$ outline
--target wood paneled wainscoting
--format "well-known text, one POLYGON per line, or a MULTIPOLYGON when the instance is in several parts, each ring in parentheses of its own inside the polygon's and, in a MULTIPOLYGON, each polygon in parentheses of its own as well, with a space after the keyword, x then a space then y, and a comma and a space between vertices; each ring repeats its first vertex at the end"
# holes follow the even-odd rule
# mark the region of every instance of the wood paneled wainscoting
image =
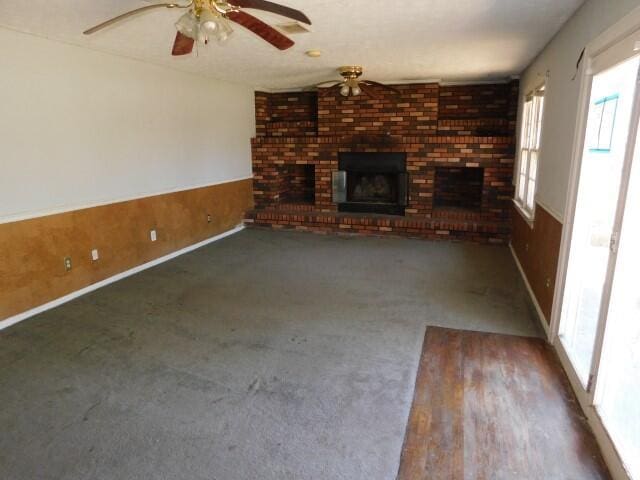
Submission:
POLYGON ((20 221, 0 224, 0 321, 47 303, 98 282, 232 229, 242 222, 245 212, 253 206, 252 179, 244 179, 209 186, 77 210, 20 221), (72 266, 70 272, 65 269, 65 257, 71 258, 72 266), (150 230, 156 230, 158 240, 151 242, 150 230), (98 249, 99 259, 93 261, 91 252, 98 249))
POLYGON ((544 316, 543 321, 549 323, 551 316, 562 233, 562 223, 538 203, 535 210, 535 217, 532 225, 527 222, 514 205, 514 211, 512 215, 512 231, 511 246, 524 274, 541 312, 544 316))

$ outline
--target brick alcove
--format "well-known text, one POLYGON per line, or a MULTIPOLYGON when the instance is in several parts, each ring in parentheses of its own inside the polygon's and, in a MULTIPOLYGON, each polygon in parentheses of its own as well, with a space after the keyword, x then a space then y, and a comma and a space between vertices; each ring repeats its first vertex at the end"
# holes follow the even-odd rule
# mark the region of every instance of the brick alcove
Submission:
POLYGON ((280 204, 304 204, 313 205, 315 202, 315 169, 314 165, 306 164, 285 164, 277 166, 277 182, 278 188, 277 199, 280 204))
POLYGON ((444 210, 451 209, 474 211, 481 211, 483 204, 484 178, 484 168, 478 167, 435 167, 434 182, 434 198, 433 205, 434 209, 444 210))
POLYGON ((445 238, 505 244, 509 240, 518 84, 514 82, 486 85, 442 86, 435 84, 398 85, 401 96, 385 95, 379 100, 365 97, 344 98, 339 95, 318 95, 313 92, 278 93, 256 92, 256 113, 257 137, 252 140, 255 209, 247 214, 247 222, 257 226, 329 232, 347 232, 367 234, 391 234, 429 238, 445 238), (406 153, 406 168, 408 175, 408 201, 403 216, 338 212, 332 197, 332 173, 338 170, 339 155, 346 152, 406 153), (295 185, 306 185, 307 191, 301 195, 295 185))

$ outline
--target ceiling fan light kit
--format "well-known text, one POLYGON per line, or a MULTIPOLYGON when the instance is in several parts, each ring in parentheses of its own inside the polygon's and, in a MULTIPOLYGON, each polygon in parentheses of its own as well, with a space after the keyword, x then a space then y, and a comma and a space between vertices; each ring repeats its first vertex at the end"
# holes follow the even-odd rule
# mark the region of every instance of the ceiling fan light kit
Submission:
POLYGON ((186 36, 190 38, 195 38, 197 35, 199 27, 198 24, 198 19, 191 10, 180 17, 175 24, 177 31, 186 36))
POLYGON ((175 25, 178 32, 187 37, 206 45, 212 37, 221 43, 226 41, 233 32, 230 22, 218 11, 204 8, 198 12, 191 10, 180 17, 175 25))
MULTIPOLYGON (((214 38, 221 43, 227 40, 234 30, 229 23, 234 22, 246 28, 280 50, 285 50, 293 46, 294 42, 282 33, 259 19, 245 12, 244 9, 254 9, 277 14, 295 20, 294 24, 301 26, 300 22, 311 25, 309 18, 301 11, 265 0, 191 0, 188 4, 172 3, 162 3, 144 6, 114 17, 83 32, 86 35, 90 35, 127 18, 155 9, 183 9, 188 10, 174 23, 177 31, 171 54, 175 56, 187 55, 193 51, 195 43, 208 44, 210 39, 214 38)), ((336 88, 343 97, 357 97, 364 93, 370 98, 379 99, 374 87, 400 95, 399 89, 370 80, 361 79, 363 68, 358 65, 338 67, 338 72, 344 80, 334 80, 316 85, 322 96, 336 88)), ((322 53, 318 50, 309 50, 305 53, 310 57, 319 57, 322 53)))
POLYGON ((343 66, 338 69, 339 74, 343 77, 344 81, 336 81, 336 80, 320 83, 316 87, 320 89, 320 93, 324 95, 337 88, 342 96, 347 97, 351 96, 356 97, 364 93, 368 96, 375 99, 380 99, 371 87, 375 86, 398 95, 400 94, 399 89, 370 80, 361 79, 363 72, 362 66, 343 66))
POLYGON ((265 0, 231 0, 231 4, 226 0, 193 0, 187 4, 163 3, 145 6, 125 13, 93 27, 82 33, 90 35, 124 19, 154 9, 162 8, 173 9, 189 9, 186 13, 181 16, 175 24, 177 32, 172 52, 174 56, 192 53, 195 42, 208 44, 211 37, 221 42, 225 42, 234 31, 229 22, 234 22, 243 26, 280 50, 285 50, 294 45, 293 41, 263 21, 245 12, 244 9, 255 9, 274 13, 310 25, 311 21, 303 12, 265 0))

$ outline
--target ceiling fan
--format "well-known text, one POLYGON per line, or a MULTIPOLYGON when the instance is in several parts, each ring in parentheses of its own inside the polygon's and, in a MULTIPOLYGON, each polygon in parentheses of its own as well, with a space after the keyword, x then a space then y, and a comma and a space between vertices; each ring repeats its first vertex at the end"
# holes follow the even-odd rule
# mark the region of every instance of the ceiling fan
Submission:
POLYGON ((360 66, 341 66, 338 71, 344 80, 334 80, 321 83, 317 85, 320 95, 326 95, 335 89, 339 89, 340 94, 345 97, 352 96, 359 96, 363 92, 370 97, 376 99, 380 98, 373 87, 386 90, 398 95, 401 93, 398 89, 372 80, 360 79, 364 69, 360 66))
POLYGON ((172 55, 177 56, 191 53, 196 41, 207 44, 212 37, 223 43, 233 31, 229 21, 234 22, 246 28, 262 38, 280 50, 286 50, 295 44, 292 40, 261 20, 245 12, 244 9, 254 9, 274 13, 310 25, 311 21, 304 13, 298 10, 265 0, 193 0, 186 4, 172 3, 162 3, 149 5, 132 10, 97 25, 83 32, 86 36, 99 31, 115 23, 130 17, 150 10, 162 8, 188 10, 178 20, 175 25, 177 32, 172 51, 172 55))

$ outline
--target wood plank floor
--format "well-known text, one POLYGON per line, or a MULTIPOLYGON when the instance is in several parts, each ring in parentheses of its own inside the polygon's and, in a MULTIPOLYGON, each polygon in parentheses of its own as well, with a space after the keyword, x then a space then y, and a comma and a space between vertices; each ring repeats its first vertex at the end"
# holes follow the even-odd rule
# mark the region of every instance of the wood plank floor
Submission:
POLYGON ((401 462, 397 480, 458 480, 542 479, 585 480, 610 478, 594 438, 578 405, 552 349, 541 339, 433 328, 427 328, 401 462))

